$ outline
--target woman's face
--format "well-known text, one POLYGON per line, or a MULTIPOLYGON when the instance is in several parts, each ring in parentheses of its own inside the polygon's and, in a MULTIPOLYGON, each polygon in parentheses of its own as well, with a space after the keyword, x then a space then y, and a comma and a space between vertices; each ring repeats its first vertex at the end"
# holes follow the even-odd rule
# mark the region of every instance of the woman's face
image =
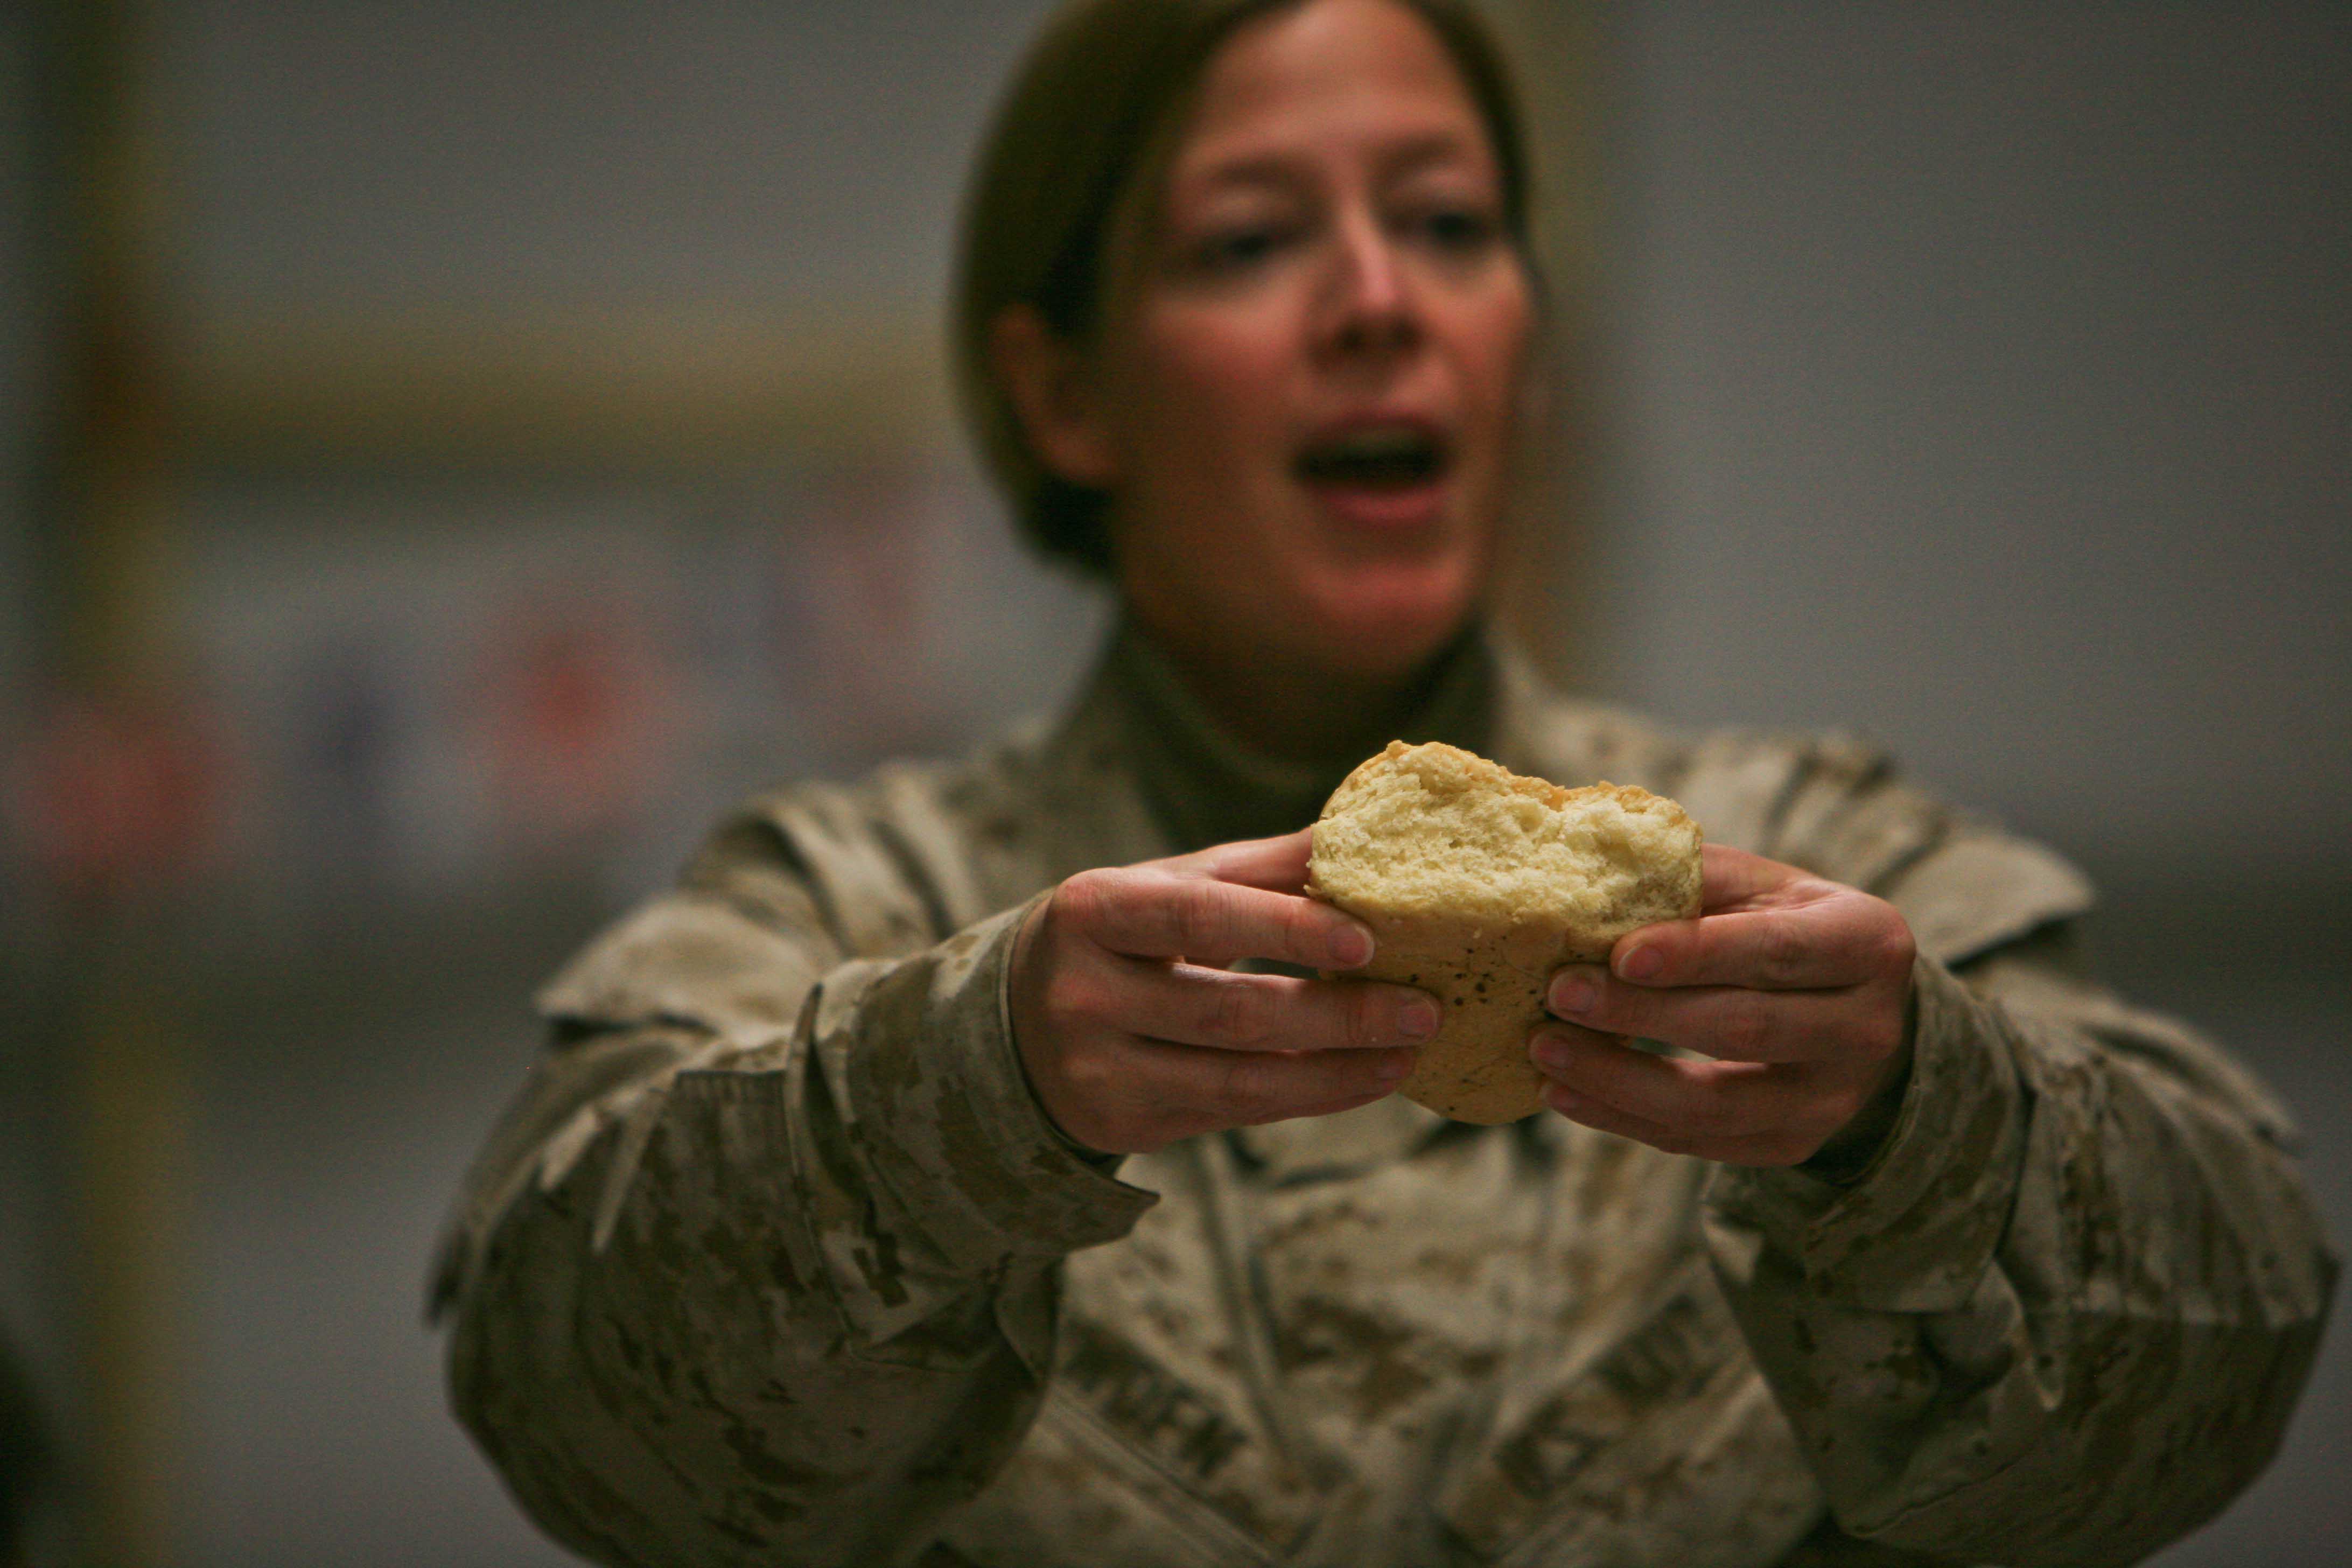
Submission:
POLYGON ((1479 113, 1444 46, 1418 16, 1390 0, 1313 0, 1244 26, 1213 58, 1155 208, 1146 215, 1086 376, 1098 485, 1112 494, 1120 582, 1137 613, 1175 649, 1226 662, 1267 658, 1339 678, 1383 679, 1410 671, 1457 630, 1484 584, 1507 491, 1517 392, 1531 315, 1530 283, 1504 225, 1500 177, 1479 113))

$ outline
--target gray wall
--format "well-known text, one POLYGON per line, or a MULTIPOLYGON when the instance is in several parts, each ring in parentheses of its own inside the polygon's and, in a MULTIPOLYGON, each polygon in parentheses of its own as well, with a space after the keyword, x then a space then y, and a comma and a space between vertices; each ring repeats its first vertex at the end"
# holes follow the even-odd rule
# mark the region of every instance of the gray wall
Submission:
POLYGON ((1971 3, 1873 6, 1654 4, 1618 7, 1605 380, 1618 459, 1601 555, 1606 688, 1691 720, 1855 724, 1892 742, 1925 774, 2095 861, 2223 861, 2291 878, 2352 868, 2352 8, 2337 5, 2127 6, 1971 3))
POLYGON ((190 143, 192 285, 205 305, 294 300, 576 302, 587 310, 648 297, 933 306, 944 275, 947 231, 971 135, 1043 0, 867 0, 856 5, 698 3, 654 7, 621 0, 542 0, 497 6, 424 0, 392 6, 345 0, 303 5, 191 0, 172 9, 187 108, 202 132, 190 143))

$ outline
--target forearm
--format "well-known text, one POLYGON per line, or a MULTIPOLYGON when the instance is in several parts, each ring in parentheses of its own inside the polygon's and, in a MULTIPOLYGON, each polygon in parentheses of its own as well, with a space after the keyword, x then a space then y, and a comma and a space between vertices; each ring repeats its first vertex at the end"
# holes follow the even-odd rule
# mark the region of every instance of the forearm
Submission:
POLYGON ((1755 1352, 1848 1529, 1891 1543, 1962 1559, 2022 1563, 2129 1562, 2195 1526, 2231 1497, 2270 1456, 2315 1348, 2334 1272, 2283 1141, 2285 1130, 2251 1083, 2208 1045, 2030 954, 1990 960, 1964 985, 1935 964, 1922 964, 1912 1076, 1895 1127, 1875 1162, 1847 1186, 1797 1172, 1723 1172, 1711 1196, 1709 1227, 1718 1271, 1755 1352))
POLYGON ((778 1222, 793 1218, 792 1184, 747 1146, 766 1119, 722 1074, 680 1085, 646 1155, 612 1238, 600 1253, 593 1247, 593 1199, 614 1151, 609 1139, 579 1165, 576 1180, 525 1202, 506 1218, 454 1324, 449 1371, 455 1407, 535 1520, 573 1549, 600 1563, 711 1564, 788 1559, 816 1563, 887 1562, 896 1554, 887 1526, 919 1523, 953 1497, 950 1457, 980 1460, 1024 1426, 1035 1396, 1018 1362, 984 1324, 992 1299, 977 1286, 961 1300, 926 1300, 929 1362, 894 1363, 859 1351, 824 1285, 803 1273, 778 1222), (877 1506, 899 1476, 928 1468, 934 1496, 910 1487, 904 1506, 877 1506), (992 1424, 959 1423, 966 1394, 993 1389, 992 1424))
POLYGON ((770 1044, 692 1056, 656 1105, 611 1118, 555 1182, 532 1184, 496 1221, 459 1293, 450 1372, 458 1409, 535 1517, 576 1549, 610 1563, 885 1563, 921 1542, 940 1512, 985 1482, 1026 1429, 1050 1359, 1055 1261, 1069 1249, 1120 1235, 1147 1201, 1062 1150, 1028 1099, 1001 1028, 1005 916, 907 959, 838 966, 809 994, 792 1035, 770 1044))

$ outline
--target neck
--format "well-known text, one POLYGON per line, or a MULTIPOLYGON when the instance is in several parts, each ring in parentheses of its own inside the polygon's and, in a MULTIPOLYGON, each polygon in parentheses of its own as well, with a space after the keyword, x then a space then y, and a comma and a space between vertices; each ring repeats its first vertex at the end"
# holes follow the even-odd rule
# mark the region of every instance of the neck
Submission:
POLYGON ((1265 758, 1313 763, 1364 754, 1384 743, 1427 695, 1430 673, 1444 652, 1394 675, 1377 676, 1306 669, 1263 658, 1237 657, 1224 648, 1190 644, 1147 624, 1145 628, 1190 696, 1229 739, 1265 758))
POLYGON ((1140 792, 1178 850, 1286 833, 1311 822, 1347 771, 1391 740, 1444 740, 1476 752, 1491 748, 1497 689, 1497 670, 1480 634, 1470 628, 1401 681, 1338 681, 1305 677, 1276 681, 1234 673, 1234 659, 1200 659, 1166 642, 1131 608, 1088 694, 1120 729, 1140 792))

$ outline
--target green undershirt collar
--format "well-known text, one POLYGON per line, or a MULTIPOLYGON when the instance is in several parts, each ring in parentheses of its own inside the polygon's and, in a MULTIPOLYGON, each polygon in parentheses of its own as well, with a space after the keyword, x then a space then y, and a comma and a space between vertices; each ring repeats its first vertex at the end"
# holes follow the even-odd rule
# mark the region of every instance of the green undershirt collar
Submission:
POLYGON ((1498 683, 1496 658, 1480 625, 1474 622, 1433 659, 1419 679, 1420 691, 1401 722, 1327 760, 1302 762, 1267 756, 1243 744, 1222 729, 1192 694, 1169 658, 1131 618, 1122 617, 1098 677, 1100 693, 1110 700, 1137 769, 1137 780, 1146 801, 1180 853, 1219 843, 1285 834, 1312 824, 1333 789, 1360 763, 1391 739, 1446 742, 1486 755, 1492 749, 1498 683))

